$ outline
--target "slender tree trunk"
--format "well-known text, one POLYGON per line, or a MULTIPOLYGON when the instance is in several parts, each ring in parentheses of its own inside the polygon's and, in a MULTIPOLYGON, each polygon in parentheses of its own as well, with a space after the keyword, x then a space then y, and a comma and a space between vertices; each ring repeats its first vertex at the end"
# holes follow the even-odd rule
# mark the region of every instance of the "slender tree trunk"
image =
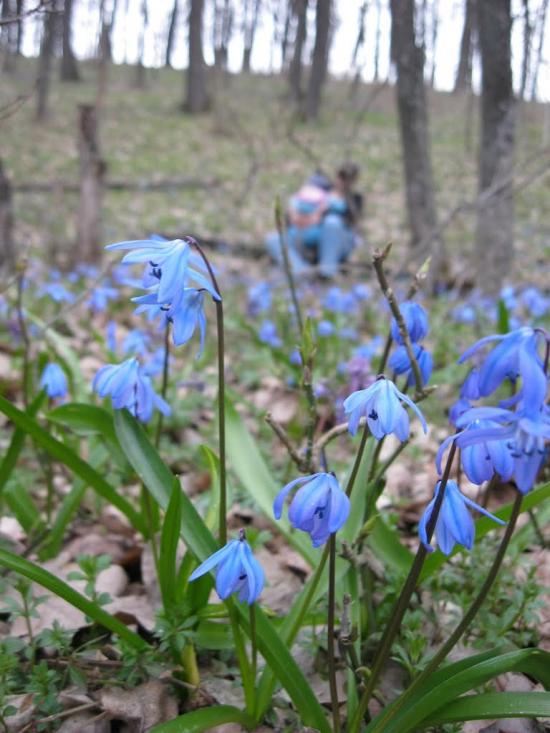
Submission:
POLYGON ((18 20, 17 19, 16 40, 16 44, 15 51, 17 56, 22 56, 22 49, 21 51, 23 36, 23 22, 24 0, 16 0, 16 12, 18 20))
POLYGON ((469 91, 472 89, 472 71, 473 49, 473 37, 476 13, 475 6, 475 0, 465 0, 465 11, 464 22, 461 39, 459 62, 455 81, 454 92, 469 91))
POLYGON ((1 158, 0 161, 0 271, 5 274, 13 272, 15 264, 15 252, 13 240, 13 224, 12 195, 11 186, 8 178, 4 171, 1 158))
POLYGON ((331 0, 317 0, 316 7, 316 32, 311 69, 307 93, 305 112, 305 118, 309 121, 317 119, 319 112, 323 87, 326 80, 329 49, 329 39, 331 15, 331 0))
POLYGON ((146 73, 144 61, 145 47, 145 37, 147 30, 149 17, 148 12, 147 0, 142 0, 141 8, 142 20, 138 43, 138 59, 136 67, 136 74, 135 83, 137 88, 144 88, 146 84, 146 73))
MULTIPOLYGON (((17 40, 17 24, 14 22, 7 22, 0 27, 0 47, 2 51, 3 58, 2 63, 2 70, 9 73, 14 71, 15 67, 17 40)), ((13 0, 1 0, 1 11, 0 16, 4 22, 16 15, 16 8, 13 0)))
POLYGON ((79 81, 80 77, 76 59, 72 46, 71 41, 72 20, 73 14, 74 0, 64 0, 64 9, 62 21, 62 54, 60 70, 61 81, 79 81))
POLYGON ((368 5, 368 0, 365 0, 362 4, 359 10, 357 38, 353 49, 351 61, 351 68, 356 70, 357 64, 357 60, 360 52, 364 45, 365 39, 365 22, 368 5))
POLYGON ((172 67, 171 58, 172 54, 178 15, 179 14, 179 10, 178 6, 179 0, 174 0, 173 8, 170 17, 167 39, 165 57, 165 67, 172 67))
POLYGON ((375 36, 374 59, 374 81, 377 82, 380 80, 380 73, 379 69, 380 63, 380 51, 381 29, 381 0, 376 0, 376 27, 375 36))
POLYGON ((56 16, 57 4, 57 0, 52 0, 51 7, 51 12, 44 14, 43 31, 39 60, 39 68, 37 80, 37 96, 36 121, 42 122, 48 117, 48 104, 51 76, 51 68, 52 58, 55 40, 55 33, 57 21, 56 16))
POLYGON ((285 17, 281 39, 281 62, 283 71, 287 69, 288 63, 289 37, 293 14, 292 9, 292 0, 288 0, 286 6, 285 17))
POLYGON ((510 272, 514 251, 514 212, 513 177, 516 107, 513 90, 511 60, 511 0, 484 0, 478 3, 478 27, 482 66, 481 129, 479 167, 479 201, 477 223, 476 246, 480 286, 487 292, 496 293, 510 272))
POLYGON ((290 64, 289 73, 289 87, 291 98, 295 101, 299 103, 302 99, 303 52, 307 33, 307 12, 308 0, 294 0, 294 9, 297 19, 296 35, 294 45, 293 56, 290 64))
POLYGON ((531 48, 532 27, 530 21, 529 4, 529 0, 522 0, 523 8, 523 50, 522 67, 520 88, 519 95, 519 99, 524 99, 525 97, 529 72, 531 48))
POLYGON ((249 13, 248 11, 252 9, 250 4, 246 1, 245 8, 245 14, 243 24, 243 32, 244 42, 242 68, 242 73, 250 73, 251 68, 250 64, 253 45, 258 23, 261 0, 255 0, 253 9, 250 18, 248 17, 249 13))
POLYGON ((223 5, 219 6, 215 1, 214 8, 213 39, 214 51, 214 62, 215 68, 225 70, 227 69, 228 59, 228 47, 233 28, 233 9, 230 0, 224 0, 223 5))
POLYGON ((539 10, 537 26, 539 30, 537 52, 532 75, 531 90, 530 97, 532 101, 536 101, 539 70, 542 62, 543 54, 544 42, 546 19, 549 2, 549 0, 543 0, 539 10))
POLYGON ((414 20, 414 0, 391 0, 392 31, 391 38, 391 53, 397 72, 396 93, 403 154, 408 219, 411 233, 411 251, 415 260, 419 261, 432 254, 432 274, 436 276, 443 247, 437 232, 437 219, 430 154, 427 104, 424 80, 424 48, 416 46, 414 20))
POLYGON ((96 108, 91 105, 79 105, 79 140, 78 144, 80 160, 80 196, 77 227, 77 255, 78 259, 89 262, 96 262, 100 260, 102 252, 101 241, 101 218, 102 186, 105 170, 105 164, 100 155, 98 135, 98 120, 96 108))
POLYGON ((432 5, 431 52, 432 59, 431 62, 430 85, 433 89, 435 85, 436 62, 437 54, 438 27, 439 25, 438 0, 433 0, 432 5))
POLYGON ((204 0, 191 0, 191 7, 189 15, 189 60, 187 74, 186 97, 184 109, 191 114, 201 113, 208 108, 208 100, 206 88, 206 71, 203 53, 203 43, 202 39, 203 23, 204 0))

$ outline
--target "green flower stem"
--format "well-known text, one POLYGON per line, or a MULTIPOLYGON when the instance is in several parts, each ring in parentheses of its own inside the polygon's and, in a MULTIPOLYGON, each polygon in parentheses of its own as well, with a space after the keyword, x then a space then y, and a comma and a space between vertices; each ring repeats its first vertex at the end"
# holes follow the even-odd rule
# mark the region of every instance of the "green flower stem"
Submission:
POLYGON ((247 657, 246 650, 239 622, 239 616, 233 600, 229 597, 225 602, 228 613, 233 635, 235 650, 239 665, 245 701, 246 711, 253 716, 255 701, 255 680, 252 674, 252 669, 247 657))
MULTIPOLYGON (((359 733, 361 722, 367 710, 369 702, 382 671, 389 657, 394 640, 398 632, 403 618, 415 589, 426 557, 428 553, 425 546, 421 543, 401 592, 394 606, 374 659, 371 673, 354 718, 351 722, 348 733, 359 733)), ((456 441, 451 446, 435 504, 427 528, 428 543, 431 540, 444 498, 445 490, 449 477, 456 450, 456 441)))
POLYGON ((251 676, 255 684, 257 668, 257 654, 256 631, 256 624, 255 603, 249 604, 250 637, 252 649, 251 654, 251 676))
POLYGON ((452 634, 430 661, 423 671, 415 678, 411 684, 378 721, 373 729, 372 733, 383 733, 386 725, 399 711, 425 681, 442 663, 463 635, 480 609, 497 577, 520 513, 523 496, 518 490, 512 509, 511 515, 503 537, 490 570, 475 599, 452 634))
POLYGON ((329 680, 334 733, 340 733, 341 726, 336 675, 336 670, 334 646, 335 622, 335 578, 336 556, 336 546, 335 535, 333 532, 329 539, 329 577, 328 600, 327 641, 329 680))
POLYGON ((219 449, 220 466, 219 475, 219 541, 222 546, 227 543, 227 523, 226 519, 227 511, 226 464, 225 410, 225 358, 224 335, 224 320, 223 303, 219 286, 210 262, 197 242, 193 239, 187 238, 197 250, 204 262, 209 274, 212 283, 221 300, 215 300, 216 311, 218 366, 218 415, 219 449))
MULTIPOLYGON (((170 347, 170 343, 169 339, 170 335, 170 322, 167 321, 164 334, 164 343, 163 366, 161 391, 161 395, 164 400, 166 399, 169 377, 169 367, 170 347)), ((158 449, 163 426, 164 415, 160 410, 157 425, 155 439, 155 447, 158 449)))
POLYGON ((17 300, 16 309, 19 326, 23 343, 22 389, 23 397, 23 402, 26 410, 29 403, 29 396, 30 386, 29 382, 30 370, 30 350, 31 346, 25 319, 23 304, 24 276, 25 264, 18 268, 17 285, 17 300))
POLYGON ((286 229, 280 197, 277 197, 275 207, 275 222, 277 231, 279 235, 284 268, 289 287, 301 338, 303 337, 304 329, 304 322, 302 316, 301 311, 296 292, 295 284, 288 254, 288 243, 286 233, 286 229))
POLYGON ((369 433, 367 422, 365 421, 360 443, 349 479, 346 488, 346 494, 349 498, 353 490, 362 460, 367 440, 369 433))

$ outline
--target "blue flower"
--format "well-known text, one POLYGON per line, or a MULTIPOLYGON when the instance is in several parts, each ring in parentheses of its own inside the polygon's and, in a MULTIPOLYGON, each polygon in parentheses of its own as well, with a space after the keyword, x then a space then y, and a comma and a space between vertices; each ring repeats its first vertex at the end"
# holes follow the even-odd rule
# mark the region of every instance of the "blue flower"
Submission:
POLYGON ((330 336, 335 333, 335 329, 334 324, 327 320, 323 320, 318 323, 317 329, 319 336, 324 337, 330 336))
POLYGON ((106 340, 108 349, 113 352, 116 352, 117 348, 116 331, 116 323, 113 319, 107 322, 106 331, 106 340))
MULTIPOLYGON (((436 524, 435 533, 439 549, 446 555, 450 555, 454 548, 455 544, 459 544, 471 550, 473 545, 475 534, 474 522, 466 507, 470 506, 499 524, 506 524, 461 493, 456 482, 449 479, 446 485, 443 500, 436 524)), ((428 551, 434 551, 427 539, 427 526, 432 515, 440 488, 441 482, 439 481, 436 486, 435 495, 427 507, 420 521, 418 530, 421 541, 428 551)))
MULTIPOLYGON (((472 483, 479 485, 492 478, 494 472, 498 473, 503 481, 509 481, 514 473, 514 461, 506 442, 501 440, 488 440, 479 442, 464 447, 461 452, 461 461, 465 474, 472 483)), ((474 420, 466 430, 490 429, 496 427, 498 423, 488 420, 474 420)))
POLYGON ((451 312, 452 318, 456 321, 462 323, 470 324, 475 322, 476 318, 476 310, 472 305, 468 304, 464 304, 455 307, 451 312))
POLYGON ((467 400, 476 400, 480 398, 479 383, 479 372, 477 368, 473 368, 468 374, 460 390, 460 397, 467 400))
POLYGON ((150 336, 146 333, 138 329, 131 329, 126 336, 123 342, 122 347, 123 353, 126 354, 132 353, 143 356, 147 353, 150 341, 150 336))
POLYGON ((75 296, 70 292, 60 283, 51 283, 49 284, 45 284, 40 290, 38 296, 47 295, 50 297, 56 302, 66 302, 71 303, 75 301, 75 296))
POLYGON ((472 408, 471 403, 467 399, 460 397, 449 409, 449 420, 450 424, 456 427, 457 421, 466 411, 472 408))
POLYGON ((295 528, 309 533, 314 547, 318 547, 326 542, 330 536, 341 528, 348 518, 350 507, 349 499, 342 490, 335 476, 329 473, 318 473, 298 478, 287 484, 279 493, 274 502, 273 508, 275 519, 281 518, 284 501, 287 495, 295 486, 303 484, 296 493, 290 505, 288 514, 291 525, 295 528))
POLYGON ((103 312, 107 309, 109 300, 116 298, 119 292, 115 288, 104 285, 100 285, 92 289, 87 303, 94 313, 103 312))
POLYGON ((339 287, 335 286, 328 290, 323 300, 323 306, 328 310, 337 313, 355 313, 357 310, 357 300, 353 293, 342 291, 339 287))
POLYGON ((539 289, 533 286, 530 286, 523 291, 521 298, 523 303, 533 317, 537 318, 543 316, 547 312, 550 307, 550 299, 544 296, 539 289))
POLYGON ((248 293, 248 300, 247 309, 248 313, 251 317, 255 317, 260 313, 270 309, 272 301, 271 286, 267 281, 262 281, 249 288, 248 293))
MULTIPOLYGON (((415 379, 410 360, 405 345, 398 347, 391 356, 388 363, 390 368, 398 375, 407 374, 407 387, 415 386, 415 379)), ((433 359, 430 353, 417 343, 413 343, 412 346, 414 355, 418 364, 422 378, 422 386, 425 386, 429 380, 433 369, 433 359)))
POLYGON ((149 263, 150 269, 149 274, 153 280, 159 280, 157 299, 159 304, 171 302, 176 296, 179 289, 186 286, 188 279, 192 279, 198 286, 209 291, 214 299, 219 300, 220 296, 215 290, 207 277, 190 267, 191 249, 189 241, 177 239, 170 241, 155 238, 146 240, 126 241, 106 246, 107 250, 131 250, 122 258, 122 263, 149 263))
POLYGON ((52 399, 57 398, 62 398, 66 396, 68 389, 66 376, 62 368, 57 363, 48 363, 42 373, 39 384, 40 388, 45 390, 48 397, 52 399))
POLYGON ((275 324, 270 320, 264 320, 261 325, 258 334, 260 341, 269 345, 274 348, 278 348, 282 346, 282 342, 280 338, 277 334, 277 329, 275 324))
POLYGON ((175 345, 178 346, 185 344, 192 338, 197 327, 199 328, 200 336, 200 346, 197 358, 201 356, 204 346, 206 326, 206 318, 204 312, 204 292, 193 288, 186 288, 181 290, 171 304, 166 314, 173 324, 173 340, 175 345))
POLYGON ((365 389, 354 392, 344 400, 344 408, 346 415, 349 415, 349 431, 351 435, 355 435, 357 431, 361 417, 366 417, 369 430, 379 440, 385 435, 393 433, 402 441, 407 440, 409 433, 409 417, 401 402, 405 402, 415 413, 420 420, 425 434, 427 430, 427 424, 419 409, 411 399, 399 391, 392 381, 381 376, 371 385, 365 389))
POLYGON ((263 588, 264 582, 264 575, 261 565, 255 558, 242 530, 239 539, 232 540, 202 563, 191 575, 189 580, 194 581, 217 566, 216 579, 216 590, 220 598, 225 601, 232 593, 239 592, 239 600, 252 604, 257 600, 263 588))
POLYGON ((289 357, 289 360, 292 365, 297 366, 301 366, 302 364, 302 358, 300 352, 296 347, 291 353, 289 357))
POLYGON ((532 395, 536 392, 541 390, 542 381, 546 382, 540 357, 537 352, 538 341, 541 334, 530 327, 522 327, 504 335, 491 335, 481 339, 463 353, 459 360, 460 364, 475 354, 479 349, 488 344, 497 341, 501 341, 485 359, 479 369, 479 392, 481 396, 488 396, 497 389, 506 378, 514 380, 521 376, 525 392, 532 395))
POLYGON ((117 365, 109 364, 100 368, 93 381, 92 387, 102 398, 110 395, 114 409, 121 409, 126 408, 143 422, 149 421, 155 407, 165 415, 169 415, 171 411, 169 405, 158 395, 154 392, 150 378, 145 374, 136 358, 131 358, 117 365))
MULTIPOLYGON (((421 305, 413 301, 404 301, 399 307, 404 320, 407 331, 412 342, 415 343, 423 339, 428 334, 428 318, 425 310, 421 305)), ((403 340, 396 321, 392 317, 391 326, 391 334, 393 339, 399 344, 403 344, 403 340)))

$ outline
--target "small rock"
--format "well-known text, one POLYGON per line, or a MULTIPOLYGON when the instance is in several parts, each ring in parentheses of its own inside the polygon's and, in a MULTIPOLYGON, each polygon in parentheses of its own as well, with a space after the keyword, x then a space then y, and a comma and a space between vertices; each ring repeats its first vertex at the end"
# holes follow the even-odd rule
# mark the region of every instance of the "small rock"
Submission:
POLYGON ((129 581, 126 573, 123 568, 119 565, 114 564, 99 573, 96 583, 96 590, 100 593, 107 592, 112 598, 121 596, 126 589, 129 581))

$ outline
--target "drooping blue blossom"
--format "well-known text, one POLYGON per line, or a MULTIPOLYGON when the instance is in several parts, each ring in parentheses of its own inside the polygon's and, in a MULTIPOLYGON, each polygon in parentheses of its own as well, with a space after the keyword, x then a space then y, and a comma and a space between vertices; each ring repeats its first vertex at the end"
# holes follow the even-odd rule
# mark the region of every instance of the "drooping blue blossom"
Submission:
POLYGON ((300 486, 293 498, 289 507, 288 516, 292 526, 306 532, 310 535, 314 547, 318 547, 326 542, 330 536, 341 528, 348 518, 350 507, 350 500, 342 490, 337 479, 333 474, 321 472, 301 477, 290 482, 280 491, 275 500, 273 506, 274 515, 277 520, 281 518, 285 498, 294 487, 300 486))
POLYGON ((550 298, 544 296, 539 289, 533 286, 525 288, 521 296, 521 299, 524 305, 532 316, 536 318, 541 317, 547 313, 550 307, 550 298))
POLYGON ((461 397, 449 408, 449 421, 452 426, 456 427, 457 421, 467 410, 471 409, 472 406, 469 400, 461 397))
POLYGON ((172 302, 166 314, 173 325, 173 340, 175 345, 179 346, 188 342, 193 336, 197 327, 199 328, 200 338, 200 345, 197 357, 201 356, 203 351, 205 338, 206 326, 206 319, 204 311, 204 292, 193 288, 186 288, 181 290, 172 302))
MULTIPOLYGON (((411 341, 414 343, 421 341, 428 333, 428 318, 426 312, 422 306, 414 301, 405 301, 399 306, 408 333, 411 341)), ((403 340, 396 321, 392 317, 391 324, 391 336, 398 344, 403 344, 403 340)))
POLYGON ((87 304, 94 313, 104 312, 107 309, 109 301, 114 299, 118 296, 118 292, 115 288, 105 285, 97 285, 91 292, 87 304))
POLYGON ((53 300, 58 303, 64 302, 73 303, 75 299, 74 294, 69 291, 60 283, 54 283, 47 283, 42 286, 38 292, 39 296, 47 295, 53 300))
POLYGON ((468 374, 459 392, 461 398, 468 400, 477 400, 481 397, 479 389, 479 372, 477 368, 473 368, 468 374))
POLYGON ((108 349, 113 352, 116 352, 117 348, 116 329, 116 322, 113 320, 109 320, 106 327, 106 341, 108 349))
POLYGON ((514 310, 517 306, 517 300, 515 292, 515 288, 509 285, 503 287, 500 292, 500 298, 506 307, 509 312, 514 310))
POLYGON ((122 263, 149 263, 149 274, 154 282, 158 281, 157 300, 159 304, 170 303, 177 295, 179 289, 188 286, 188 281, 192 280, 197 286, 208 291, 216 301, 221 298, 215 290, 207 277, 190 266, 191 248, 188 241, 179 239, 170 241, 158 239, 148 239, 122 242, 106 246, 107 250, 130 250, 122 259, 122 263))
MULTIPOLYGON (((475 534, 474 522, 467 508, 469 506, 501 525, 505 523, 461 493, 456 481, 449 480, 444 489, 445 493, 435 528, 435 534, 439 549, 446 555, 450 555, 456 543, 472 550, 475 534)), ((428 505, 420 521, 418 530, 421 541, 428 551, 433 551, 433 547, 429 544, 427 534, 427 526, 430 520, 440 490, 441 482, 439 481, 436 486, 435 495, 428 505)))
POLYGON ((290 354, 289 359, 290 363, 295 366, 301 366, 302 364, 302 358, 300 352, 298 348, 295 348, 290 354))
POLYGON ((254 556, 245 536, 244 530, 241 530, 239 539, 232 540, 200 564, 190 576, 189 581, 194 581, 216 567, 216 590, 220 599, 224 600, 237 591, 241 602, 245 601, 250 605, 256 601, 262 591, 264 583, 264 575, 261 565, 254 556))
POLYGON ((451 313, 451 317, 456 321, 460 323, 470 324, 475 322, 477 318, 476 311, 474 307, 470 304, 461 304, 452 309, 451 313))
POLYGON ((98 267, 94 265, 87 263, 79 263, 75 269, 78 274, 85 278, 92 280, 96 279, 100 276, 100 271, 98 267))
POLYGON ((41 389, 45 389, 47 396, 52 399, 59 398, 64 398, 67 394, 68 388, 66 374, 58 364, 49 362, 43 370, 40 380, 39 385, 41 389))
POLYGON ((459 364, 470 358, 486 345, 495 342, 500 342, 487 356, 479 368, 479 377, 478 384, 480 396, 488 396, 498 388, 506 378, 514 381, 521 376, 523 383, 523 389, 530 393, 534 382, 534 389, 538 389, 537 384, 541 383, 541 374, 545 379, 542 369, 542 361, 538 353, 538 344, 542 337, 540 333, 529 327, 523 327, 502 335, 491 335, 481 339, 463 353, 459 360, 459 364))
POLYGON ((282 341, 278 335, 276 325, 270 320, 264 320, 261 325, 258 334, 260 341, 274 348, 278 348, 282 346, 282 341))
POLYGON ((160 346, 153 353, 148 355, 147 359, 142 367, 144 374, 153 378, 158 376, 163 373, 164 366, 165 352, 164 347, 160 346))
MULTIPOLYGON (((407 387, 415 386, 415 379, 411 363, 405 346, 401 345, 391 355, 388 363, 390 368, 398 375, 407 374, 407 387)), ((418 364, 422 378, 422 386, 427 385, 433 370, 433 359, 430 353, 418 343, 413 343, 412 346, 414 355, 418 364)))
POLYGON ((383 341, 382 337, 380 335, 376 335, 367 343, 360 346, 355 349, 354 354, 355 355, 369 359, 370 359, 379 351, 383 341))
POLYGON ((339 330, 339 334, 340 338, 352 341, 358 340, 359 336, 358 332, 355 328, 349 327, 344 327, 339 330))
MULTIPOLYGON (((502 440, 487 440, 464 446, 461 452, 461 461, 465 474, 472 483, 480 485, 491 478, 496 471, 503 481, 509 481, 514 473, 514 461, 508 445, 502 440)), ((499 424, 493 421, 480 419, 472 421, 466 430, 474 430, 495 428, 499 424)))
POLYGON ((325 309, 335 313, 344 313, 351 314, 357 312, 357 300, 353 293, 342 291, 338 286, 332 286, 327 292, 322 303, 325 309))
POLYGON ((122 350, 124 354, 135 354, 143 357, 148 351, 150 342, 150 335, 138 329, 133 329, 129 331, 124 339, 122 346, 122 350))
POLYGON ((247 312, 251 317, 255 317, 261 313, 271 309, 272 300, 271 285, 265 281, 260 281, 260 282, 252 286, 248 290, 248 294, 247 312))
POLYGON ((136 358, 131 358, 119 364, 109 364, 100 368, 93 380, 92 387, 102 398, 110 395, 114 409, 121 409, 126 408, 142 422, 148 422, 152 416, 153 409, 156 408, 165 415, 169 415, 171 411, 169 406, 162 397, 155 393, 150 379, 143 371, 141 366, 136 358))
POLYGON ((352 288, 352 292, 355 298, 359 301, 365 301, 371 298, 372 292, 369 286, 362 283, 357 283, 352 288))
POLYGON ((327 320, 323 320, 318 323, 317 330, 319 336, 323 337, 327 337, 333 335, 335 331, 335 327, 333 323, 327 320))
POLYGON ((355 435, 358 429, 361 418, 365 417, 371 434, 379 440, 385 435, 393 433, 402 441, 407 440, 409 433, 409 417, 401 402, 407 404, 415 413, 421 422, 424 432, 427 433, 427 424, 421 412, 415 403, 408 397, 399 391, 393 382, 383 376, 379 376, 375 382, 367 388, 353 393, 344 401, 344 409, 349 421, 348 429, 351 435, 355 435))

